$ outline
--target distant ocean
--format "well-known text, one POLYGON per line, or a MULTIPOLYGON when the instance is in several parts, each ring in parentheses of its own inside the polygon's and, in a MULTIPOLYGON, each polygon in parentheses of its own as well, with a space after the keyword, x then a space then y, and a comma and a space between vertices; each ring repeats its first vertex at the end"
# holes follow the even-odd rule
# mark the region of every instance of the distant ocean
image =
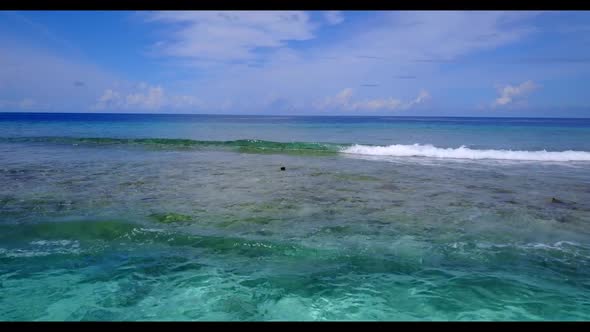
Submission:
POLYGON ((590 320, 590 119, 403 117, 334 117, 9 113, 0 113, 0 320, 590 320))

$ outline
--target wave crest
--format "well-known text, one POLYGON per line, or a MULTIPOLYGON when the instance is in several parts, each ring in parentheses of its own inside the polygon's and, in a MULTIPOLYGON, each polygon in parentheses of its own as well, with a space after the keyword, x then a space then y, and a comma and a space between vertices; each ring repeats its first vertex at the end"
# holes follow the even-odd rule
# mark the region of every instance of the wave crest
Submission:
POLYGON ((590 152, 569 150, 565 151, 550 151, 542 150, 538 151, 500 150, 495 150, 491 149, 485 150, 471 149, 464 146, 457 148, 440 148, 429 144, 425 145, 416 144, 408 145, 371 146, 355 144, 340 151, 349 154, 380 156, 407 157, 426 157, 437 158, 470 159, 474 160, 485 159, 508 160, 535 161, 590 161, 590 152))

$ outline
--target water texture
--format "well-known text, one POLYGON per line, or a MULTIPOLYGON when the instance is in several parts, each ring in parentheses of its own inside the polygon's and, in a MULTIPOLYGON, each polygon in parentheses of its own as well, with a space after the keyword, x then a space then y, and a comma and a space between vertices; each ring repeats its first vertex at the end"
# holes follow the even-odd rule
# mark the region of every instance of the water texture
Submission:
POLYGON ((0 113, 0 320, 458 320, 590 320, 590 119, 403 118, 387 117, 299 117, 0 113))

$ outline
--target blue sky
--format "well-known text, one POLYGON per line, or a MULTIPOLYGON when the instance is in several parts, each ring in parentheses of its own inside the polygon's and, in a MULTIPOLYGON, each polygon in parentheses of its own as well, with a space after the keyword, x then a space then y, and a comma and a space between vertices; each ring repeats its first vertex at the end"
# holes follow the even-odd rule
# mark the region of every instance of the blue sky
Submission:
POLYGON ((19 12, 4 11, 0 16, 0 111, 248 114, 462 116, 523 116, 590 117, 590 12, 522 12, 381 11, 377 12, 334 11, 298 12, 267 11, 255 12, 175 11, 19 12))

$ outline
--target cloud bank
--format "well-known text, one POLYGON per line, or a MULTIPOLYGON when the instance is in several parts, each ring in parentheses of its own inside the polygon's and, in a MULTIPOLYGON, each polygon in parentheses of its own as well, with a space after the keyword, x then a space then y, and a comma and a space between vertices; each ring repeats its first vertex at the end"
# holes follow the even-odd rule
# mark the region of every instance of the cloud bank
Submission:
POLYGON ((328 23, 328 24, 332 25, 336 25, 341 23, 344 21, 344 17, 340 11, 328 11, 324 13, 324 17, 328 23))
POLYGON ((358 100, 353 100, 354 92, 352 88, 346 88, 334 96, 326 98, 323 100, 313 104, 316 109, 323 110, 359 111, 376 111, 381 110, 390 111, 405 110, 425 102, 430 98, 430 94, 423 89, 416 98, 407 102, 403 102, 402 100, 390 97, 388 98, 382 98, 358 100))
POLYGON ((99 110, 142 110, 153 111, 171 109, 190 109, 194 110, 203 106, 203 103, 195 97, 184 95, 168 95, 161 86, 149 86, 144 83, 140 83, 136 91, 124 93, 111 89, 106 89, 92 109, 99 110))
POLYGON ((498 89, 499 97, 494 101, 493 106, 496 107, 505 106, 519 102, 524 101, 524 99, 530 95, 531 93, 540 87, 532 81, 529 80, 524 82, 517 86, 507 85, 498 89))
MULTIPOLYGON (((164 23, 173 26, 174 30, 168 34, 167 39, 158 41, 154 46, 155 50, 164 55, 176 57, 186 57, 202 61, 220 62, 252 60, 257 58, 255 51, 262 48, 278 48, 284 46, 287 41, 301 41, 313 38, 314 26, 311 24, 308 13, 300 11, 164 11, 151 14, 147 17, 147 21, 164 23)), ((329 14, 327 20, 335 23, 339 18, 337 14, 329 14)))

